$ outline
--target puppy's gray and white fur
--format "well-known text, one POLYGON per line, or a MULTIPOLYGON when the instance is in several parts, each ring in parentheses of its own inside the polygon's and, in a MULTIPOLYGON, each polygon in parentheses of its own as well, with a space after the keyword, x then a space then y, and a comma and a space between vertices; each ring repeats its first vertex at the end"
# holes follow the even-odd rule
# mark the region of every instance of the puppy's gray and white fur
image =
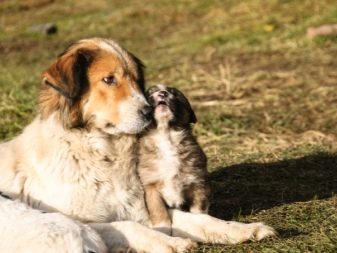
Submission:
POLYGON ((171 223, 167 208, 177 208, 196 213, 207 213, 209 204, 208 199, 210 191, 207 181, 207 160, 206 156, 193 135, 191 125, 197 121, 195 114, 190 104, 184 94, 177 89, 160 84, 152 87, 147 92, 148 99, 154 110, 154 119, 153 123, 141 138, 140 152, 138 172, 145 191, 146 202, 150 217, 153 226, 164 232, 169 232, 171 223))

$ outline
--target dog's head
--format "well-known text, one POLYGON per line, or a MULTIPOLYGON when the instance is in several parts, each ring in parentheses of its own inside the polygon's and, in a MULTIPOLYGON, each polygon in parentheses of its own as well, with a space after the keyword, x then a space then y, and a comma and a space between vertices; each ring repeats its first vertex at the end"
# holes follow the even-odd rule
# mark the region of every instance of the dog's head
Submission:
POLYGON ((118 134, 122 133, 133 134, 140 132, 149 124, 151 117, 151 108, 147 102, 144 95, 144 79, 143 66, 140 60, 113 41, 106 39, 94 38, 79 41, 71 46, 57 58, 56 62, 50 66, 46 72, 42 74, 43 82, 40 97, 40 109, 42 117, 46 118, 55 113, 57 114, 64 127, 69 128, 78 128, 82 127, 89 128, 94 127, 110 134, 118 134))
POLYGON ((154 109, 154 118, 157 125, 161 125, 171 127, 188 127, 192 123, 196 123, 197 120, 194 112, 188 100, 181 91, 175 88, 169 87, 162 84, 159 84, 148 89, 147 94, 148 99, 150 103, 154 109))

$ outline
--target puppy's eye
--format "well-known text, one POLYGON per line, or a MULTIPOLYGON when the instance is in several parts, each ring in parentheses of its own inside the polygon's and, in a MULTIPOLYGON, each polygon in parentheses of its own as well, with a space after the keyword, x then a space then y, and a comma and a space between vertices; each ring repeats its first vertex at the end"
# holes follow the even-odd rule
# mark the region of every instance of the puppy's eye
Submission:
POLYGON ((175 90, 171 88, 170 89, 169 87, 168 92, 174 96, 178 95, 177 94, 175 90))
POLYGON ((111 75, 106 77, 105 77, 101 80, 108 85, 116 85, 117 83, 117 78, 116 80, 115 76, 111 75))
POLYGON ((148 89, 147 93, 152 95, 154 93, 154 89, 153 88, 149 88, 151 89, 148 89))
POLYGON ((149 92, 148 90, 146 94, 147 96, 148 97, 153 97, 154 93, 154 91, 153 90, 149 90, 149 92))

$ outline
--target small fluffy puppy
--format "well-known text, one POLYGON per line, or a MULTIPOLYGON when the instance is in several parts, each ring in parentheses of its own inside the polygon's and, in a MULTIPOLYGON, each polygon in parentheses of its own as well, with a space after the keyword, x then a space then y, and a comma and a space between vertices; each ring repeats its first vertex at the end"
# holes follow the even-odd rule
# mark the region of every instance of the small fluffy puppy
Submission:
POLYGON ((190 104, 185 96, 178 90, 161 84, 151 87, 147 92, 147 96, 150 103, 154 109, 154 119, 153 123, 145 133, 140 137, 140 151, 138 172, 145 191, 145 198, 151 221, 153 226, 164 232, 170 232, 171 223, 167 208, 177 208, 189 211, 195 213, 207 213, 209 204, 208 200, 210 188, 207 182, 207 158, 192 133, 191 124, 197 121, 195 114, 190 104))

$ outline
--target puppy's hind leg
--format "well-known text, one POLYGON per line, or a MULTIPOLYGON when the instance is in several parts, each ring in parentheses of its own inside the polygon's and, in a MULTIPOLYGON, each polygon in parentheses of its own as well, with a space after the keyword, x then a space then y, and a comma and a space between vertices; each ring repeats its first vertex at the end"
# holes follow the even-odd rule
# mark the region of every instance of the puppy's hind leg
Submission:
POLYGON ((210 188, 208 185, 192 185, 189 190, 188 194, 191 203, 189 211, 193 213, 208 213, 209 204, 210 188))

